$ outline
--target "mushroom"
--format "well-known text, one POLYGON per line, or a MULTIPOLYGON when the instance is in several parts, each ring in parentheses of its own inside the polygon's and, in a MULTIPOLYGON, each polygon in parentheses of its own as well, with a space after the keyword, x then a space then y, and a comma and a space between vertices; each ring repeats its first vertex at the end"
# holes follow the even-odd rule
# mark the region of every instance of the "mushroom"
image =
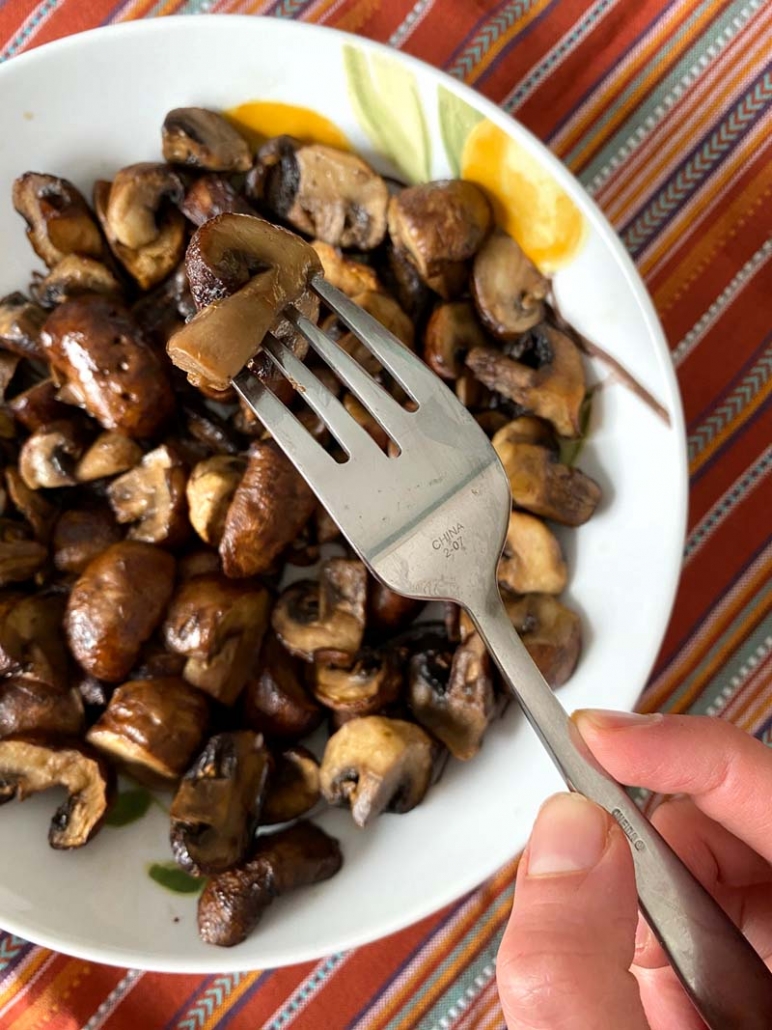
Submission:
POLYGON ((197 229, 190 242, 186 256, 186 267, 193 297, 199 310, 198 314, 170 338, 167 349, 172 362, 187 373, 191 383, 204 382, 217 389, 223 390, 257 352, 265 335, 279 319, 283 309, 302 297, 312 276, 322 271, 319 259, 311 247, 294 235, 260 218, 242 214, 223 214, 212 219, 197 229))
POLYGON ((255 211, 244 198, 227 180, 216 174, 209 174, 196 179, 188 188, 180 205, 183 215, 197 227, 214 217, 227 213, 255 215, 255 211))
POLYGON ((490 205, 481 190, 473 184, 459 180, 442 180, 406 188, 391 198, 388 213, 389 234, 395 247, 404 250, 426 283, 447 299, 459 291, 466 279, 465 263, 476 254, 489 230, 492 218, 490 205))
MULTIPOLYGON (((407 347, 412 349, 414 342, 414 325, 393 297, 385 293, 373 291, 365 291, 352 296, 354 302, 378 321, 407 347)), ((372 360, 372 353, 365 348, 354 334, 350 332, 342 335, 338 341, 339 345, 359 359, 361 357, 360 350, 365 350, 366 355, 372 360)))
POLYGON ((186 491, 190 522, 203 541, 215 547, 219 547, 223 534, 228 510, 248 464, 241 456, 216 455, 200 462, 195 466, 187 482, 186 491))
POLYGON ((379 423, 364 405, 352 394, 345 393, 342 402, 344 407, 349 414, 372 438, 382 451, 386 452, 390 441, 389 436, 379 423))
POLYGON ((274 825, 289 822, 307 815, 317 805, 321 798, 320 769, 319 762, 305 747, 296 746, 274 755, 273 769, 268 781, 267 791, 260 818, 261 825, 274 825))
POLYGON ((571 677, 580 656, 582 644, 581 622, 578 615, 561 603, 553 596, 546 594, 529 594, 519 598, 509 597, 504 599, 509 617, 532 658, 549 685, 553 688, 560 687, 571 677))
POLYGON ((0 519, 0 587, 13 583, 20 583, 34 576, 44 565, 48 557, 47 547, 38 541, 29 539, 29 531, 23 524, 6 519, 0 519))
POLYGON ((76 254, 68 254, 53 267, 46 276, 36 279, 30 288, 33 297, 43 308, 52 308, 66 300, 87 293, 96 293, 120 297, 122 290, 121 284, 111 270, 102 261, 76 254))
POLYGON ((48 543, 58 512, 57 508, 47 499, 45 495, 35 490, 31 490, 24 482, 17 468, 10 466, 5 469, 5 480, 9 498, 15 507, 31 527, 37 540, 44 544, 48 543))
POLYGON ((75 478, 78 483, 92 482, 99 479, 112 477, 133 468, 141 461, 143 454, 141 447, 134 440, 117 431, 105 431, 86 449, 75 468, 75 478))
POLYGON ((55 567, 61 572, 80 575, 92 560, 121 539, 121 532, 110 510, 104 505, 78 508, 69 508, 61 513, 54 527, 52 541, 52 554, 55 567))
POLYGON ((268 621, 269 596, 264 587, 235 583, 220 576, 208 575, 194 577, 181 584, 170 602, 162 630, 166 647, 187 657, 183 675, 187 681, 227 705, 233 704, 244 686, 256 658, 268 621))
POLYGON ((456 301, 440 304, 434 309, 425 330, 423 358, 436 374, 447 380, 455 380, 463 373, 465 356, 470 350, 484 346, 488 340, 476 317, 473 306, 467 301, 456 301))
MULTIPOLYGON (((432 302, 433 292, 419 274, 417 268, 404 250, 389 243, 386 248, 387 264, 381 271, 390 291, 395 296, 403 310, 417 323, 422 321, 425 312, 432 302)), ((453 273, 440 277, 451 294, 459 293, 463 287, 452 289, 453 273)), ((466 274, 466 269, 463 265, 459 266, 466 274)))
POLYGON ((258 924, 265 911, 275 898, 298 888, 327 880, 338 872, 342 864, 342 856, 338 842, 312 823, 300 822, 286 829, 259 837, 248 861, 235 869, 210 877, 198 901, 198 934, 204 942, 226 947, 234 946, 245 940, 258 924))
POLYGON ((80 694, 75 688, 58 688, 24 676, 11 676, 0 683, 0 739, 25 734, 41 735, 50 738, 56 737, 65 739, 80 736, 84 729, 84 709, 80 694))
POLYGON ((71 849, 85 845, 99 829, 110 804, 113 777, 106 763, 89 749, 82 746, 12 738, 0 741, 0 805, 13 800, 22 801, 33 794, 55 787, 63 787, 67 792, 66 800, 57 810, 50 824, 48 843, 54 849, 71 849))
POLYGON ((72 421, 60 420, 35 430, 23 444, 19 456, 19 472, 25 485, 31 490, 49 489, 76 485, 75 468, 84 448, 83 437, 79 427, 72 421))
POLYGON ((450 660, 450 650, 432 648, 419 652, 411 657, 409 667, 409 692, 411 708, 418 722, 444 744, 453 756, 462 760, 469 760, 478 752, 484 735, 496 711, 496 700, 494 695, 491 664, 485 646, 477 633, 471 633, 456 649, 450 660))
POLYGON ((119 682, 126 677, 137 659, 141 647, 161 621, 172 593, 174 577, 174 559, 167 553, 151 545, 136 541, 124 541, 112 545, 91 561, 73 587, 68 601, 64 624, 71 652, 84 670, 99 679, 109 682, 119 682))
POLYGON ((333 805, 350 805, 353 819, 362 828, 383 810, 404 814, 414 808, 424 797, 432 781, 436 746, 422 728, 413 723, 377 715, 370 715, 349 720, 328 739, 321 765, 321 789, 326 800, 333 805))
POLYGON ((97 225, 83 196, 68 180, 47 174, 27 172, 13 182, 12 197, 14 207, 27 223, 27 236, 35 252, 49 268, 53 268, 65 256, 72 253, 99 259, 103 253, 103 241, 97 225))
POLYGON ((473 263, 472 290, 477 309, 484 324, 501 340, 514 340, 523 333, 543 320, 545 312, 544 301, 549 292, 550 282, 528 259, 516 241, 500 228, 495 228, 478 252, 473 263))
POLYGON ((507 474, 514 503, 532 513, 571 526, 581 525, 591 517, 601 498, 601 490, 596 482, 576 468, 561 464, 554 452, 538 444, 514 441, 506 436, 506 428, 495 435, 492 442, 507 474))
POLYGON ((65 691, 69 685, 69 659, 62 631, 62 622, 66 601, 62 593, 45 591, 27 596, 15 594, 6 595, 0 608, 0 671, 35 680, 50 688, 65 691))
POLYGON ((365 161, 353 154, 322 144, 301 144, 290 137, 282 136, 268 141, 258 152, 256 165, 247 181, 248 193, 297 230, 331 245, 367 251, 378 246, 385 237, 389 196, 387 184, 365 161))
POLYGON ((316 700, 327 708, 350 715, 368 715, 382 710, 395 702, 401 693, 403 682, 402 671, 397 662, 394 650, 388 649, 363 648, 355 657, 353 663, 349 654, 332 650, 315 651, 313 690, 316 700))
POLYGON ((275 633, 289 653, 308 662, 313 661, 315 652, 321 650, 335 650, 353 657, 359 650, 364 632, 367 574, 361 562, 342 558, 333 558, 322 563, 319 584, 309 581, 301 581, 293 584, 284 590, 273 609, 271 621, 275 633))
POLYGON ((179 558, 177 570, 178 583, 203 575, 221 575, 221 566, 219 556, 216 551, 206 548, 199 548, 185 554, 179 558))
POLYGON ((4 349, 20 356, 39 360, 43 360, 43 352, 40 340, 40 332, 47 315, 44 309, 38 304, 32 302, 20 292, 16 291, 0 299, 0 346, 4 349))
POLYGON ((374 269, 361 261, 353 259, 343 254, 340 249, 320 240, 313 240, 311 245, 320 259, 324 276, 329 283, 350 297, 366 292, 384 292, 374 269))
POLYGON ((211 171, 232 172, 244 172, 249 170, 252 164, 252 156, 247 142, 231 124, 219 113, 204 108, 188 107, 173 109, 166 114, 162 129, 162 147, 164 160, 174 164, 186 165, 211 171))
POLYGON ((176 450, 167 443, 145 454, 137 466, 112 481, 107 488, 107 497, 119 524, 131 524, 127 536, 133 540, 174 546, 185 540, 189 532, 186 494, 187 472, 176 450))
POLYGON ((269 768, 269 756, 261 736, 248 729, 214 735, 180 781, 170 809, 171 828, 170 841, 175 860, 184 870, 195 876, 219 873, 236 866, 244 860, 253 838, 263 802, 269 768))
POLYGON ((251 444, 246 470, 227 510, 219 550, 225 575, 234 578, 254 576, 266 572, 288 545, 293 542, 313 513, 316 505, 315 496, 291 463, 272 441, 251 444))
POLYGON ((533 328, 526 337, 537 338, 540 342, 526 352, 526 357, 536 352, 538 364, 534 367, 509 357, 494 347, 476 346, 466 356, 466 365, 484 385, 508 398, 528 411, 551 422, 562 437, 577 437, 580 433, 580 411, 586 388, 583 365, 578 349, 566 334, 548 325, 533 328))
POLYGON ((52 378, 48 378, 36 383, 24 391, 19 393, 8 402, 8 407, 17 421, 26 429, 32 432, 53 422, 71 417, 73 409, 57 400, 58 389, 52 378))
POLYGON ((548 450, 557 455, 560 451, 553 427, 548 423, 531 415, 523 415, 508 421, 505 426, 496 431, 493 437, 493 444, 495 448, 506 443, 521 443, 536 444, 548 450))
POLYGON ((273 739, 284 740, 296 740, 309 735, 322 721, 322 710, 302 685, 297 659, 293 658, 281 644, 272 632, 265 635, 254 673, 247 682, 242 695, 244 720, 247 725, 273 739))
POLYGON ((514 511, 510 514, 509 525, 503 555, 498 567, 498 583, 513 593, 522 594, 533 593, 560 594, 565 588, 567 581, 567 569, 559 541, 543 521, 524 512, 514 511))
POLYGON ((48 361, 66 384, 69 396, 108 430, 118 430, 133 438, 152 437, 169 418, 175 406, 174 397, 164 370, 127 310, 109 298, 97 295, 84 295, 59 305, 49 316, 43 328, 41 339, 48 361))
MULTIPOLYGON (((237 441, 234 431, 235 427, 230 420, 219 416, 211 407, 198 404, 198 397, 195 402, 183 403, 182 410, 185 421, 185 430, 189 439, 203 446, 209 454, 233 457, 241 450, 241 442, 237 441)), ((229 403, 227 400, 220 403, 229 403)))
POLYGON ((367 619, 368 629, 379 633, 396 631, 402 628, 413 620, 423 608, 425 602, 418 599, 406 597, 395 592, 377 580, 371 578, 368 588, 367 619))
POLYGON ((95 748, 108 756, 140 782, 150 786, 168 787, 174 784, 188 767, 203 741, 209 719, 209 707, 207 697, 180 678, 160 678, 128 681, 115 689, 105 711, 87 733, 87 740, 95 748))

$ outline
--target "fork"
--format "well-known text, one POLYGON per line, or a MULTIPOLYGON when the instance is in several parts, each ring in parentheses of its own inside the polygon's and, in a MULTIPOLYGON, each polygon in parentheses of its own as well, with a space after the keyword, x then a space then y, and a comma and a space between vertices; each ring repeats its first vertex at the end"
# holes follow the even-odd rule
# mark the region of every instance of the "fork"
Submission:
POLYGON ((568 785, 604 807, 622 828, 632 848, 640 907, 697 1010, 712 1030, 768 1030, 772 1016, 772 976, 748 941, 655 830, 621 786, 597 763, 512 627, 499 593, 495 571, 504 543, 511 503, 508 478, 485 433, 445 384, 388 330, 319 275, 311 280, 310 287, 385 368, 414 403, 408 411, 334 341, 291 306, 284 314, 317 354, 373 416, 399 448, 398 456, 387 456, 316 375, 281 342, 269 334, 263 346, 278 371, 294 386, 346 453, 348 459, 340 463, 318 443, 284 403, 246 368, 233 380, 234 387, 304 477, 369 570, 391 590, 419 599, 452 601, 466 609, 510 689, 568 785))

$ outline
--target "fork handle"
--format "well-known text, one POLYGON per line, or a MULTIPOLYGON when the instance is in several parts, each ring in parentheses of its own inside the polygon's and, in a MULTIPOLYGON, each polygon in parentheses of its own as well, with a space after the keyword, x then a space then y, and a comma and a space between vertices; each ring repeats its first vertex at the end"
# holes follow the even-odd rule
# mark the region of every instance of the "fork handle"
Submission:
POLYGON ((569 786, 604 807, 619 824, 631 844, 640 907, 697 1010, 712 1030, 769 1030, 772 1013, 772 975, 748 941, 657 832, 621 786, 595 760, 568 715, 535 666, 510 622, 495 583, 482 598, 465 606, 516 699, 569 786))

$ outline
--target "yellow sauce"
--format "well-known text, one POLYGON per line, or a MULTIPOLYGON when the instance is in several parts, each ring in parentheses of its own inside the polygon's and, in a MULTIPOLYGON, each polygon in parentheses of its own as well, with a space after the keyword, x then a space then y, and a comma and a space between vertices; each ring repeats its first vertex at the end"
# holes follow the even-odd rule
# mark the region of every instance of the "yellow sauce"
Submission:
POLYGON ((335 124, 325 117, 305 107, 270 101, 251 101, 228 109, 223 114, 255 145, 259 145, 269 138, 284 134, 293 136, 304 142, 321 143, 350 151, 352 147, 345 135, 335 124))
POLYGON ((571 199, 535 158, 497 126, 486 119, 478 123, 466 139, 461 160, 461 177, 482 187, 492 202, 497 223, 516 239, 530 259, 545 273, 550 273, 570 261, 582 244, 585 228, 583 216, 571 199))

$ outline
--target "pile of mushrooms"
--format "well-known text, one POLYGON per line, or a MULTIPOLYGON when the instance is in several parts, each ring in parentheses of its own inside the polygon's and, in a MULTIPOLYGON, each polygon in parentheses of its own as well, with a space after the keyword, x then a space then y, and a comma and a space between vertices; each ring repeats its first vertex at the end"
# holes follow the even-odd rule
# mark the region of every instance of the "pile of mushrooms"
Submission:
MULTIPOLYGON (((206 881, 199 902, 199 932, 205 941, 230 947, 246 938, 276 895, 334 876, 342 862, 339 843, 307 819, 326 805, 346 806, 360 828, 385 812, 406 813, 419 805, 449 759, 470 760, 507 697, 473 625, 450 606, 443 621, 427 622, 421 603, 397 596, 374 580, 348 548, 328 514, 249 410, 241 408, 229 382, 245 363, 279 393, 324 445, 327 434, 285 382, 275 382, 260 343, 269 329, 302 356, 306 348, 285 314, 289 303, 326 328, 379 378, 383 372, 306 287, 320 272, 390 328, 452 386, 490 436, 510 478, 514 503, 499 579, 513 623, 550 685, 558 687, 570 677, 581 651, 581 620, 559 600, 569 573, 553 523, 575 527, 590 518, 601 497, 596 482, 560 461, 559 440, 578 436, 586 385, 578 347, 550 312, 547 280, 493 220, 487 197, 473 184, 452 180, 405 187, 385 179, 354 154, 285 137, 269 140, 255 153, 233 124, 216 112, 184 107, 169 113, 161 130, 163 161, 133 164, 94 186, 91 206, 74 184, 53 174, 26 172, 15 181, 12 200, 46 269, 0 304, 0 804, 59 785, 67 797, 51 819, 51 847, 81 848, 98 832, 115 797, 116 772, 171 793, 170 848, 181 869, 206 881)), ((389 447, 372 419, 329 373, 316 368, 382 447, 389 447)))

